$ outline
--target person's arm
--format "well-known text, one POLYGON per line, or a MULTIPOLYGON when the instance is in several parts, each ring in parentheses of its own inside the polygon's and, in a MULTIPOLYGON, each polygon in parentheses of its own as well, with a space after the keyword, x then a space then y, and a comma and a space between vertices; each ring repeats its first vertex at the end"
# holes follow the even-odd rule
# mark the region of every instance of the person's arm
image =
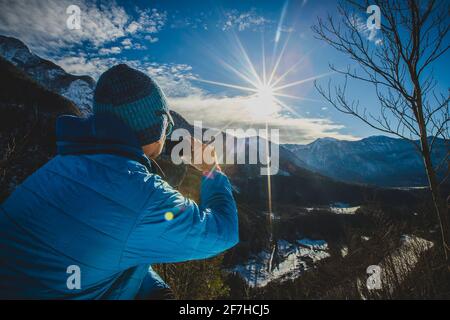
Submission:
POLYGON ((153 191, 149 199, 150 205, 140 221, 136 225, 129 237, 123 253, 122 264, 177 262, 207 258, 218 254, 230 248, 238 243, 238 221, 236 205, 232 195, 232 189, 228 178, 219 171, 212 171, 211 175, 206 175, 202 177, 200 202, 199 206, 193 201, 184 197, 157 176, 153 177, 148 183, 154 184, 150 187, 153 191))

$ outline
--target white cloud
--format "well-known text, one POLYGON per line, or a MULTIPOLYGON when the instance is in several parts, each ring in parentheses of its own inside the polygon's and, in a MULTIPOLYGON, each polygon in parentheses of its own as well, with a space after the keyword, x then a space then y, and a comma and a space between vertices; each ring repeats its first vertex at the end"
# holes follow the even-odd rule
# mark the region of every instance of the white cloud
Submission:
POLYGON ((185 29, 187 28, 208 30, 208 24, 207 20, 211 17, 211 13, 200 12, 189 16, 180 16, 177 14, 172 14, 171 19, 170 28, 175 29, 185 29))
POLYGON ((160 38, 156 37, 150 35, 148 35, 143 38, 151 43, 155 43, 159 41, 159 39, 160 38))
POLYGON ((225 13, 226 21, 223 23, 222 28, 223 31, 229 30, 235 28, 239 31, 243 31, 248 29, 252 30, 256 30, 268 24, 274 23, 272 21, 267 19, 257 14, 254 9, 247 12, 240 12, 235 9, 229 11, 225 13))
POLYGON ((124 47, 124 49, 131 49, 132 45, 132 43, 131 39, 127 38, 128 39, 124 39, 121 43, 124 47))
POLYGON ((191 80, 196 77, 191 66, 184 64, 163 64, 152 62, 119 59, 112 57, 89 58, 83 57, 61 58, 56 62, 69 72, 77 74, 89 74, 96 78, 103 72, 117 63, 125 63, 145 72, 159 83, 169 100, 171 108, 183 115, 190 122, 201 120, 206 127, 217 128, 248 128, 263 129, 267 121, 271 127, 280 129, 280 142, 285 143, 307 143, 322 137, 333 137, 339 139, 353 140, 358 138, 351 135, 344 134, 340 131, 345 127, 328 119, 291 116, 285 115, 281 106, 273 106, 269 112, 261 112, 261 101, 241 96, 232 97, 211 95, 195 85, 191 80))
POLYGON ((144 50, 148 48, 144 45, 138 44, 140 43, 135 43, 132 48, 138 50, 144 50))
POLYGON ((368 29, 367 24, 367 20, 355 14, 350 17, 350 24, 354 26, 358 32, 365 36, 368 40, 374 42, 376 46, 377 45, 381 45, 383 43, 381 38, 379 37, 381 36, 380 31, 375 28, 368 29))
POLYGON ((183 97, 193 95, 201 95, 202 91, 200 88, 193 86, 190 80, 196 76, 192 72, 192 67, 185 64, 164 64, 150 63, 145 68, 148 74, 160 84, 167 96, 174 97, 183 97))
POLYGON ((118 54, 122 52, 122 49, 119 47, 113 47, 109 48, 102 48, 99 50, 99 54, 101 55, 105 55, 118 54))
POLYGON ((88 41, 95 46, 100 46, 125 35, 125 28, 130 18, 127 14, 124 9, 114 4, 107 7, 105 6, 98 7, 86 1, 78 1, 77 5, 81 8, 81 30, 70 30, 67 28, 66 21, 69 16, 66 12, 66 8, 74 2, 67 0, 56 0, 40 1, 32 0, 30 1, 4 1, 0 13, 0 32, 15 36, 19 38, 36 50, 41 53, 45 53, 50 52, 56 49, 67 48, 79 44, 84 41, 88 41))
MULTIPOLYGON (((280 128, 281 142, 291 142, 302 143, 311 141, 317 138, 329 136, 344 139, 355 138, 341 133, 343 126, 326 119, 287 117, 279 107, 268 113, 261 113, 254 101, 245 97, 232 97, 209 95, 191 80, 196 77, 191 66, 184 64, 150 62, 146 60, 128 60, 118 55, 124 50, 145 48, 137 39, 144 39, 150 43, 158 41, 158 33, 165 27, 167 20, 167 13, 152 9, 141 11, 134 20, 123 8, 114 3, 104 6, 97 6, 86 0, 77 1, 82 13, 81 22, 82 30, 67 30, 65 9, 72 2, 68 0, 49 0, 44 3, 31 0, 27 2, 17 1, 3 1, 0 13, 0 32, 18 37, 39 54, 52 57, 54 61, 68 72, 79 75, 88 74, 96 79, 106 70, 119 63, 126 63, 147 73, 160 84, 174 109, 191 121, 202 120, 206 126, 220 128, 228 126, 232 128, 264 128, 267 121, 273 128, 280 128), (93 48, 98 48, 98 54, 90 54, 80 49, 80 43, 86 43, 93 48), (110 45, 114 40, 121 45, 110 45), (61 49, 66 50, 62 56, 61 49)), ((253 11, 242 13, 233 11, 228 14, 224 29, 235 28, 240 31, 257 29, 272 22, 258 15, 253 11)))
POLYGON ((55 59, 55 63, 62 67, 65 70, 70 73, 78 75, 83 75, 87 74, 97 79, 100 75, 102 73, 111 67, 121 62, 122 61, 118 59, 113 57, 102 57, 88 58, 84 56, 74 56, 70 57, 64 57, 59 59, 55 59))
POLYGON ((121 41, 121 45, 123 46, 123 49, 128 50, 132 49, 139 50, 143 50, 148 48, 146 46, 136 42, 133 42, 133 40, 129 38, 127 38, 121 41))
MULTIPOLYGON (((43 1, 33 0, 25 1, 3 0, 0 12, 0 33, 16 37, 22 40, 38 54, 48 57, 54 56, 54 53, 62 49, 70 49, 85 43, 89 44, 93 48, 99 48, 127 36, 139 36, 147 34, 156 34, 163 28, 166 22, 167 14, 156 9, 149 9, 138 12, 138 17, 135 19, 122 7, 113 2, 98 5, 94 2, 86 0, 79 0, 76 4, 81 8, 81 30, 68 30, 66 22, 69 16, 66 12, 67 7, 74 2, 70 0, 49 0, 43 1)), ((115 48, 112 54, 117 53, 115 48)))
POLYGON ((78 75, 87 74, 96 79, 105 71, 116 64, 121 63, 125 63, 130 66, 145 72, 160 84, 166 94, 171 97, 181 97, 191 95, 198 95, 202 93, 200 89, 192 85, 190 81, 195 75, 192 72, 192 67, 186 64, 160 63, 137 60, 130 60, 120 57, 103 56, 99 57, 88 57, 84 55, 80 56, 65 57, 54 59, 54 62, 64 68, 67 72, 78 75))
POLYGON ((271 114, 258 114, 255 110, 255 102, 245 97, 218 97, 201 94, 169 99, 172 108, 181 114, 190 122, 202 120, 204 127, 208 127, 221 129, 226 128, 240 128, 245 129, 249 128, 264 129, 267 121, 271 128, 280 129, 280 143, 308 143, 318 138, 327 137, 333 137, 338 139, 353 140, 358 139, 357 137, 341 133, 345 126, 335 123, 329 119, 311 118, 300 118, 283 115, 280 109, 271 114))
MULTIPOLYGON (((273 128, 279 128, 282 142, 306 143, 320 137, 329 136, 342 139, 355 138, 341 133, 343 126, 326 119, 287 117, 279 106, 266 113, 261 113, 260 105, 245 97, 234 97, 218 96, 207 94, 191 80, 196 77, 191 66, 185 64, 165 63, 157 63, 144 60, 128 60, 118 55, 124 50, 146 48, 138 42, 141 38, 151 43, 159 41, 158 33, 166 26, 168 13, 152 9, 139 11, 136 19, 114 2, 102 6, 86 0, 76 1, 81 10, 81 30, 69 30, 66 25, 66 8, 72 4, 72 0, 22 1, 2 0, 2 7, 0 13, 0 32, 19 38, 32 48, 38 54, 50 57, 68 72, 79 75, 88 74, 96 79, 106 70, 119 63, 126 63, 147 73, 160 84, 167 96, 174 110, 178 111, 190 121, 202 120, 206 126, 218 128, 230 127, 235 128, 264 128, 267 121, 273 128), (86 43, 92 48, 98 48, 98 54, 89 54, 79 48, 82 43, 86 43), (61 49, 67 50, 62 57, 61 49), (114 41, 121 45, 111 45, 114 41)), ((234 28, 240 31, 255 30, 273 22, 259 15, 253 10, 246 12, 233 11, 226 13, 226 20, 223 25, 218 25, 224 30, 234 28)), ((205 28, 203 15, 189 20, 189 25, 205 28)))
POLYGON ((139 25, 138 30, 148 33, 154 34, 160 32, 164 27, 166 23, 167 19, 167 12, 163 11, 159 11, 154 8, 152 9, 148 9, 141 12, 139 17, 138 24, 139 25))
POLYGON ((127 32, 131 34, 134 34, 139 28, 140 27, 138 23, 134 21, 131 23, 130 23, 126 29, 127 32))

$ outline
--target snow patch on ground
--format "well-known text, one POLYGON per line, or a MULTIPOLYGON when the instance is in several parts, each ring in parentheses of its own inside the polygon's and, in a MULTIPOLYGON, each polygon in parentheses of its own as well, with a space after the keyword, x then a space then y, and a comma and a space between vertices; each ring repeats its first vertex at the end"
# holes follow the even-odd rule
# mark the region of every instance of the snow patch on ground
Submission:
POLYGON ((256 287, 261 287, 265 286, 270 282, 274 280, 279 280, 283 281, 296 278, 302 274, 307 269, 313 268, 315 263, 330 256, 328 249, 328 244, 322 240, 313 240, 307 238, 298 240, 294 244, 284 240, 277 241, 277 248, 274 255, 268 251, 263 251, 253 257, 245 264, 235 266, 231 271, 239 274, 246 282, 249 286, 256 287), (272 270, 269 270, 269 264, 272 264, 272 270))
POLYGON ((303 208, 308 212, 318 211, 322 211, 325 210, 337 214, 356 214, 357 210, 361 207, 359 206, 350 206, 349 204, 338 202, 334 203, 333 203, 328 206, 308 207, 303 208))
POLYGON ((337 214, 355 214, 356 212, 360 207, 361 206, 355 206, 351 207, 349 204, 338 202, 331 204, 329 208, 330 208, 331 211, 337 214))
MULTIPOLYGON (((420 257, 427 251, 433 247, 434 243, 428 240, 412 235, 402 235, 400 239, 400 246, 388 255, 378 263, 381 271, 380 278, 382 291, 393 293, 397 285, 398 285, 405 281, 409 275, 414 269, 419 261, 420 257)), ((362 299, 372 298, 377 296, 377 290, 372 290, 368 291, 366 285, 367 279, 363 278, 358 278, 356 283, 360 295, 362 299)))
POLYGON ((306 247, 311 249, 326 250, 328 249, 328 245, 326 241, 322 240, 312 240, 308 238, 304 238, 304 239, 297 240, 297 241, 301 246, 306 247))
POLYGON ((270 219, 273 220, 280 220, 281 218, 281 217, 272 212, 272 213, 267 212, 263 212, 262 214, 269 217, 270 215, 270 219))
POLYGON ((349 252, 348 246, 344 246, 340 249, 341 257, 343 258, 347 256, 349 252))

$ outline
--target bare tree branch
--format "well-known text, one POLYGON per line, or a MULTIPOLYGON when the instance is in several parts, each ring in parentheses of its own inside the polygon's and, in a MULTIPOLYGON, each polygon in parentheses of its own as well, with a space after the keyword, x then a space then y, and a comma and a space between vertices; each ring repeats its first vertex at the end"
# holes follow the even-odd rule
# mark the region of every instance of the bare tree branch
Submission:
POLYGON ((448 151, 449 126, 449 94, 436 93, 437 81, 434 77, 433 69, 434 63, 448 52, 450 40, 450 5, 447 1, 390 0, 358 1, 349 0, 341 2, 337 9, 339 18, 329 15, 324 19, 318 18, 316 25, 312 26, 315 36, 346 56, 355 63, 344 68, 330 64, 330 69, 344 77, 344 83, 332 85, 330 79, 326 88, 315 82, 315 86, 320 95, 338 110, 355 117, 376 130, 399 137, 413 143, 423 160, 441 229, 444 250, 450 271, 450 230, 446 205, 440 193, 439 173, 443 163, 448 163, 448 152, 443 161, 437 167, 433 166, 432 153, 437 141, 443 137, 448 151), (367 107, 360 107, 360 101, 348 98, 349 78, 353 81, 360 81, 373 85, 378 101, 376 112, 369 112, 367 107), (369 4, 375 4, 379 6, 382 17, 380 31, 369 30, 364 15, 369 4))

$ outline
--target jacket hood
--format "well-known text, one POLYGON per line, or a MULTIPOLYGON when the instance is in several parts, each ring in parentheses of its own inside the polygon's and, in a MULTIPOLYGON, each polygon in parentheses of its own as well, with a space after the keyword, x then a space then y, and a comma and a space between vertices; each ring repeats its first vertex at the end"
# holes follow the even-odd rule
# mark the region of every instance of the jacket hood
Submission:
POLYGON ((131 159, 139 162, 151 170, 150 160, 145 155, 142 150, 140 143, 133 131, 117 117, 107 114, 97 114, 87 118, 83 118, 69 115, 65 115, 58 117, 56 125, 57 153, 61 155, 88 154, 114 154, 127 157, 131 159))

